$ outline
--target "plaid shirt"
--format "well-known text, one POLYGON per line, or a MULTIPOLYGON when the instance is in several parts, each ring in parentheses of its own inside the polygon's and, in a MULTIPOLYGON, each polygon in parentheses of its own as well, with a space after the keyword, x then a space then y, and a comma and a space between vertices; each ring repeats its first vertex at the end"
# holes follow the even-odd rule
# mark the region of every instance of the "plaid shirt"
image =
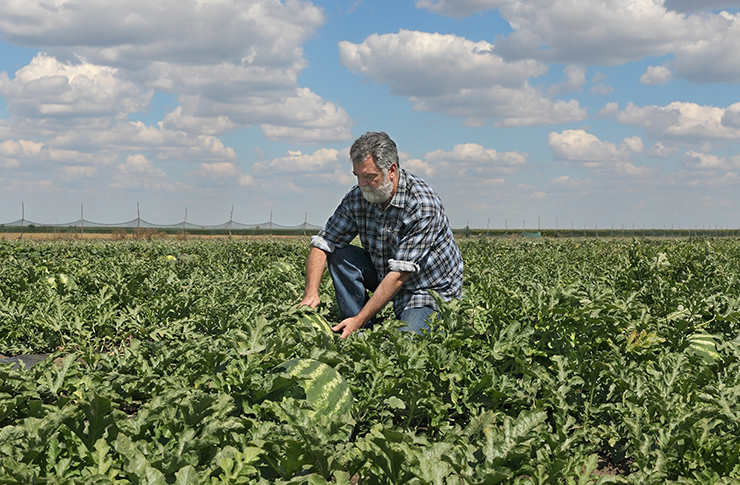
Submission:
POLYGON ((402 169, 396 191, 385 211, 381 206, 367 201, 357 185, 347 193, 339 206, 318 234, 311 239, 312 245, 327 252, 346 246, 359 234, 362 245, 369 253, 380 280, 390 271, 411 272, 412 274, 393 299, 394 309, 397 315, 407 308, 418 308, 424 306, 438 307, 426 290, 434 290, 446 301, 462 296, 463 260, 459 249, 455 243, 450 225, 440 199, 424 181, 402 169))

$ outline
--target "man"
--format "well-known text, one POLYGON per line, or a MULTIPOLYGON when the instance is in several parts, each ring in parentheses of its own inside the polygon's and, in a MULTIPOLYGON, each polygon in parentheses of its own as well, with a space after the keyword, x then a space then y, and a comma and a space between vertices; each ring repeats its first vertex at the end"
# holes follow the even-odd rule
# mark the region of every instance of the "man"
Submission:
POLYGON ((315 308, 320 303, 319 286, 327 262, 334 286, 342 321, 332 329, 345 338, 362 327, 374 324, 376 315, 392 299, 396 317, 408 325, 403 329, 418 332, 427 325, 427 319, 438 307, 426 290, 434 290, 446 301, 462 296, 463 261, 440 199, 424 181, 400 168, 396 145, 386 133, 368 132, 356 140, 351 147, 350 158, 359 184, 347 193, 337 209, 317 235, 311 238, 312 247, 308 256, 304 297, 300 304, 315 308), (349 244, 359 234, 362 248, 349 244), (373 292, 369 298, 368 290, 373 292))

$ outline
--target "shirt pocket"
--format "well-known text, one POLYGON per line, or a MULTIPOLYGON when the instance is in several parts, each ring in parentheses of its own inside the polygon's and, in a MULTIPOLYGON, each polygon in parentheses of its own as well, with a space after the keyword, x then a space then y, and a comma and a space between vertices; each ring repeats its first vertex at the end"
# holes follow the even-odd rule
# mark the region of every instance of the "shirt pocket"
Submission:
POLYGON ((388 224, 383 227, 382 232, 382 238, 385 246, 389 248, 393 254, 397 250, 400 244, 400 240, 402 233, 402 229, 399 224, 388 224))

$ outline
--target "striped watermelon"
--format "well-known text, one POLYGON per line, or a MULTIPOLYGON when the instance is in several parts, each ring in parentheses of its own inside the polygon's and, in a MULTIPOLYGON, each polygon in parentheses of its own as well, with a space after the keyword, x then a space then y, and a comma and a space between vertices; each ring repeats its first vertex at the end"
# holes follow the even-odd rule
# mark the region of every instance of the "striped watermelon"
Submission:
POLYGON ((283 372, 296 379, 296 383, 287 388, 283 394, 285 397, 304 398, 313 409, 317 415, 335 416, 349 413, 353 402, 353 396, 346 381, 338 372, 328 365, 319 361, 311 359, 293 359, 278 366, 275 370, 283 372))
POLYGON ((297 272, 295 266, 288 262, 284 261, 278 261, 273 264, 271 268, 277 273, 284 274, 291 274, 297 272))
POLYGON ((299 317, 299 321, 304 323, 308 323, 310 324, 320 331, 323 331, 331 335, 335 334, 332 330, 331 326, 324 317, 317 313, 309 313, 307 312, 299 317))
POLYGON ((710 334, 703 332, 697 332, 690 336, 689 337, 689 347, 703 359, 708 364, 712 364, 716 361, 721 359, 721 355, 717 352, 716 347, 715 337, 710 334))

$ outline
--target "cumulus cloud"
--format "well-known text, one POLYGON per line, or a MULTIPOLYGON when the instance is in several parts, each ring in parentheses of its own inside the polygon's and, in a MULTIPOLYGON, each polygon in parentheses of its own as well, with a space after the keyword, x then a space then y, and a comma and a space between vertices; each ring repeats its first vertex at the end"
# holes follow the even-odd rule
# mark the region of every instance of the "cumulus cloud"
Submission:
POLYGON ((475 42, 453 35, 403 30, 396 34, 370 35, 360 45, 346 41, 340 42, 340 60, 348 69, 373 77, 376 81, 389 84, 395 94, 404 95, 431 96, 444 94, 461 89, 479 89, 492 84, 509 87, 518 87, 529 78, 543 75, 547 69, 543 64, 529 60, 507 63, 500 57, 492 53, 493 45, 485 41, 475 42))
POLYGON ((109 153, 88 153, 70 149, 56 148, 45 143, 22 139, 16 140, 11 139, 0 142, 0 165, 8 169, 17 169, 21 171, 37 171, 57 165, 69 165, 78 168, 84 166, 90 168, 111 163, 113 155, 109 153))
POLYGON ((281 157, 276 158, 270 161, 263 161, 255 163, 253 169, 253 173, 258 176, 293 174, 323 174, 334 173, 342 164, 346 165, 347 171, 349 171, 349 163, 348 150, 341 151, 334 149, 321 148, 311 154, 304 154, 300 151, 290 151, 281 157))
POLYGON ((740 0, 702 0, 700 3, 695 0, 664 0, 664 6, 668 9, 680 12, 689 12, 702 11, 712 9, 717 9, 729 7, 740 8, 740 0))
POLYGON ((128 123, 117 123, 107 130, 95 131, 71 131, 65 132, 49 140, 48 144, 52 146, 77 146, 94 147, 99 150, 109 150, 119 152, 149 152, 157 159, 161 160, 228 161, 236 160, 236 154, 232 147, 226 147, 219 138, 208 135, 189 135, 183 132, 166 130, 161 127, 149 126, 142 122, 130 122, 128 123))
POLYGON ((657 142, 653 147, 651 147, 645 151, 646 155, 652 158, 665 159, 669 158, 677 154, 681 150, 675 146, 664 146, 661 142, 657 142))
POLYGON ((0 29, 3 39, 17 44, 45 49, 49 53, 19 72, 12 82, 5 73, 0 76, 0 87, 6 97, 10 93, 9 108, 46 126, 50 116, 94 115, 122 118, 129 114, 146 110, 154 89, 179 95, 182 106, 163 120, 167 128, 193 134, 218 136, 237 127, 262 126, 272 139, 303 143, 315 136, 314 143, 344 141, 351 138, 349 130, 353 122, 343 109, 298 86, 298 77, 307 64, 303 56, 302 44, 325 22, 322 10, 307 1, 230 0, 182 3, 171 0, 156 1, 134 0, 114 4, 97 0, 83 0, 75 5, 31 0, 25 2, 6 2, 0 13, 0 29), (27 72, 43 71, 41 79, 29 79, 27 72))
POLYGON ((502 152, 473 143, 456 144, 451 151, 437 150, 426 153, 425 158, 427 165, 431 167, 431 175, 437 176, 468 177, 487 177, 513 174, 526 166, 528 155, 517 152, 502 152))
POLYGON ((722 125, 727 127, 734 128, 740 128, 740 103, 735 103, 727 108, 724 113, 721 120, 722 125))
POLYGON ((399 153, 400 165, 406 170, 423 178, 433 176, 434 172, 434 168, 428 163, 417 158, 412 158, 407 154, 403 154, 399 153))
POLYGON ((43 144, 29 140, 6 140, 0 144, 0 156, 7 158, 24 158, 37 156, 41 151, 43 144))
POLYGON ((375 80, 389 85, 393 94, 408 96, 413 108, 417 110, 443 113, 449 116, 477 119, 494 118, 499 120, 496 125, 517 126, 554 123, 581 120, 585 118, 585 112, 576 101, 556 101, 543 97, 541 92, 528 84, 527 79, 543 74, 546 70, 545 66, 530 59, 508 63, 492 52, 492 45, 486 42, 475 42, 456 36, 401 30, 398 34, 370 35, 360 45, 345 41, 340 43, 340 61, 348 68, 375 80))
POLYGON ((587 193, 588 189, 590 189, 593 183, 590 179, 575 179, 567 175, 563 175, 549 181, 550 188, 561 190, 566 190, 569 192, 576 192, 587 193))
POLYGON ((619 146, 611 142, 604 142, 597 137, 583 130, 566 130, 560 133, 552 132, 548 137, 547 144, 556 160, 560 160, 591 169, 605 169, 612 172, 633 176, 643 176, 649 174, 649 169, 645 167, 637 167, 631 161, 632 156, 637 153, 641 153, 643 149, 643 143, 639 137, 633 137, 625 138, 619 146))
POLYGON ((113 188, 126 188, 149 189, 165 190, 170 191, 176 189, 175 185, 168 182, 166 174, 161 170, 157 168, 141 154, 129 155, 124 163, 118 165, 112 176, 112 180, 109 186, 113 188))
POLYGON ((188 172, 189 176, 202 180, 206 180, 214 182, 218 185, 225 185, 252 186, 254 183, 252 176, 243 173, 239 167, 235 163, 229 162, 220 162, 218 163, 202 163, 197 170, 188 172))
POLYGON ((600 118, 611 118, 615 116, 620 110, 618 102, 609 102, 596 114, 600 118))
POLYGON ((0 76, 0 93, 8 101, 8 111, 31 122, 52 119, 62 119, 65 126, 69 126, 73 118, 90 118, 109 117, 115 119, 120 119, 131 113, 146 110, 151 100, 152 92, 143 92, 133 83, 122 78, 118 70, 113 68, 93 65, 84 61, 74 63, 62 63, 44 53, 40 53, 34 57, 30 64, 17 71, 12 82, 4 72, 0 76))
POLYGON ((176 109, 166 115, 160 124, 165 129, 194 134, 201 134, 217 136, 228 132, 234 129, 236 125, 225 115, 209 117, 203 116, 202 117, 194 116, 183 113, 183 107, 179 105, 176 109))
POLYGON ((508 59, 529 58, 561 62, 591 64, 620 64, 651 55, 658 56, 670 51, 675 42, 687 38, 699 38, 699 34, 691 35, 690 29, 700 21, 688 22, 684 15, 668 11, 658 2, 651 0, 607 0, 599 3, 586 0, 572 0, 538 1, 511 0, 500 8, 501 15, 513 26, 514 32, 508 36, 497 38, 495 51, 508 59))
POLYGON ((687 169, 704 171, 709 170, 720 170, 727 171, 740 169, 740 157, 736 156, 729 159, 709 153, 702 153, 694 151, 688 151, 682 155, 681 160, 683 164, 687 169))
POLYGON ((95 175, 98 171, 98 167, 90 166, 65 166, 62 170, 62 177, 63 181, 68 182, 79 180, 89 179, 95 175))
POLYGON ((644 74, 640 78, 639 80, 641 84, 652 85, 663 85, 669 82, 672 77, 672 73, 668 67, 664 66, 649 66, 644 74))
MULTIPOLYGON (((510 0, 497 3, 500 14, 511 26, 514 32, 497 38, 494 52, 508 60, 535 59, 547 62, 574 63, 589 65, 618 65, 652 56, 674 55, 675 74, 695 82, 739 82, 740 76, 740 53, 736 47, 740 39, 740 15, 725 12, 713 13, 712 8, 732 5, 733 1, 690 2, 683 0, 665 3, 653 0, 609 0, 597 2, 586 0, 510 0)), ((665 71, 659 70, 651 75, 646 73, 645 79, 657 80, 665 77, 665 71)))
POLYGON ((658 138, 662 138, 687 141, 716 140, 727 140, 740 139, 740 128, 723 124, 724 115, 729 111, 728 120, 731 120, 736 108, 726 109, 710 106, 703 106, 695 103, 683 102, 673 102, 666 106, 649 106, 639 107, 631 103, 617 115, 617 120, 622 123, 643 127, 647 133, 658 138))
POLYGON ((0 29, 6 41, 36 47, 55 45, 60 52, 74 52, 100 64, 114 64, 137 68, 147 61, 162 61, 177 64, 217 64, 222 61, 260 65, 290 65, 300 53, 300 44, 325 22, 321 10, 310 2, 300 1, 275 2, 262 0, 181 2, 176 0, 131 0, 113 3, 99 0, 81 0, 73 5, 67 2, 46 2, 42 0, 29 0, 21 2, 4 2, 0 22, 0 29))
POLYGON ((580 90, 586 81, 586 68, 583 66, 572 64, 565 67, 564 72, 567 79, 564 83, 552 85, 549 90, 552 94, 561 94, 580 90))
POLYGON ((606 76, 601 73, 597 72, 594 77, 592 81, 592 85, 589 91, 593 94, 605 95, 614 91, 613 86, 606 84, 608 80, 607 76, 606 76))
POLYGON ((416 0, 416 8, 423 8, 435 13, 453 18, 463 18, 486 10, 498 8, 501 5, 505 4, 509 0, 416 0))

